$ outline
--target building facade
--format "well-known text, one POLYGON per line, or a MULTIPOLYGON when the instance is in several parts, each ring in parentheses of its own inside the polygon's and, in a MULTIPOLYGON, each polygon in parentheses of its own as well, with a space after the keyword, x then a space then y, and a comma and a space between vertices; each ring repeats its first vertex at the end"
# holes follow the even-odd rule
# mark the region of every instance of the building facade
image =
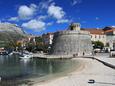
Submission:
POLYGON ((106 36, 103 30, 101 29, 92 28, 90 29, 85 29, 85 31, 89 31, 90 32, 91 40, 92 41, 99 41, 103 43, 105 46, 106 44, 106 36))
POLYGON ((80 30, 80 24, 76 23, 72 23, 74 24, 71 24, 68 30, 62 31, 61 31, 54 33, 54 37, 52 47, 50 53, 50 54, 55 55, 68 55, 70 56, 75 55, 80 56, 87 55, 91 55, 92 53, 92 47, 90 33, 88 31, 84 31, 80 30))
POLYGON ((89 31, 90 32, 91 40, 92 41, 99 41, 103 43, 105 47, 109 48, 111 50, 115 50, 115 27, 106 27, 102 29, 90 28, 92 29, 84 29, 82 30, 89 31))
POLYGON ((115 27, 105 27, 103 30, 105 31, 106 39, 106 45, 107 43, 110 49, 111 50, 115 50, 115 27))
POLYGON ((49 45, 51 45, 53 42, 53 38, 54 34, 52 33, 46 33, 48 34, 44 34, 42 35, 44 42, 44 44, 49 45))
MULTIPOLYGON (((92 28, 82 28, 81 30, 80 25, 79 23, 74 23, 70 25, 68 29, 69 30, 64 31, 60 31, 55 33, 55 35, 54 37, 54 33, 48 33, 43 35, 44 43, 50 45, 52 45, 53 41, 53 38, 57 39, 61 41, 60 39, 62 39, 62 41, 65 40, 64 44, 68 42, 67 41, 66 36, 68 39, 70 35, 71 40, 70 38, 70 42, 72 41, 72 37, 75 37, 73 35, 74 33, 78 34, 78 32, 83 35, 82 32, 82 31, 86 31, 87 33, 87 30, 90 34, 89 35, 91 39, 89 40, 94 41, 99 41, 103 43, 105 48, 107 48, 111 50, 115 50, 115 27, 106 27, 102 29, 92 28), (63 39, 61 38, 58 39, 58 36, 61 37, 60 35, 64 36, 63 37, 63 39), (57 38, 56 36, 57 33, 57 38)), ((77 39, 81 39, 81 37, 87 38, 88 36, 87 37, 81 36, 79 36, 79 38, 77 34, 76 37, 77 39)), ((84 42, 87 41, 86 39, 84 42)), ((72 43, 69 44, 71 45, 72 43)))

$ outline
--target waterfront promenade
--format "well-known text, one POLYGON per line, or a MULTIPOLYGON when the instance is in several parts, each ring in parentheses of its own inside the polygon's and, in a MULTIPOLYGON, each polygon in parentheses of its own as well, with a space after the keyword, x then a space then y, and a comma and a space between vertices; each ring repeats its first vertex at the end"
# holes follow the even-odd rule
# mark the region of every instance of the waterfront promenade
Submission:
MULTIPOLYGON (((73 59, 80 60, 81 60, 82 64, 82 65, 81 69, 80 69, 68 74, 67 76, 62 77, 52 80, 41 83, 36 83, 32 86, 115 86, 115 70, 107 66, 106 66, 100 62, 94 59, 86 58, 75 58, 73 59), (95 83, 93 84, 88 83, 88 82, 90 79, 94 79, 95 81, 95 83)), ((97 54, 97 55, 93 57, 97 58, 98 58, 98 59, 113 65, 115 65, 115 58, 109 58, 109 55, 107 54, 97 54)))
POLYGON ((51 55, 39 54, 35 53, 37 54, 33 54, 34 59, 35 58, 48 59, 59 59, 64 58, 64 59, 68 58, 72 58, 74 56, 70 55, 51 55))

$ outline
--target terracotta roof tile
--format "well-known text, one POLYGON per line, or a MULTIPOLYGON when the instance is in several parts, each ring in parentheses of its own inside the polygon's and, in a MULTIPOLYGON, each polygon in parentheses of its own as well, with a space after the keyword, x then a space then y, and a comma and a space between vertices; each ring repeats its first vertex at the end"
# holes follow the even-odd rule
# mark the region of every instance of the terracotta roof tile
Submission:
POLYGON ((115 31, 115 27, 109 27, 110 29, 105 31, 105 33, 111 32, 115 31))
POLYGON ((85 31, 89 31, 91 35, 92 34, 95 34, 104 35, 104 31, 101 29, 97 29, 93 28, 91 29, 84 29, 85 31))

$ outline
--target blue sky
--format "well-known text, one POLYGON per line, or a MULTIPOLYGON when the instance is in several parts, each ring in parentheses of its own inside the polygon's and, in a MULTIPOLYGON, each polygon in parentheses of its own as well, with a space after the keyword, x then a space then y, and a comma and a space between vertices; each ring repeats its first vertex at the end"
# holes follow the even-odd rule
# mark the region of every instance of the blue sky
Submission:
POLYGON ((54 32, 58 30, 63 30, 67 29, 69 24, 72 22, 77 22, 81 23, 81 27, 88 28, 102 28, 106 26, 115 26, 115 0, 0 0, 0 21, 3 22, 15 23, 16 24, 23 28, 26 32, 34 34, 41 34, 49 32, 54 32))

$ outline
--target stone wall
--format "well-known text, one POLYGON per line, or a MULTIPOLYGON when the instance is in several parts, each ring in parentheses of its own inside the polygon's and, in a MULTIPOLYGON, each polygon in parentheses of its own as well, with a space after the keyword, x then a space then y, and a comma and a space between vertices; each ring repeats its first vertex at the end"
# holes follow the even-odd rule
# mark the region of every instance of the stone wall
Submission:
POLYGON ((85 55, 91 55, 92 53, 92 49, 91 38, 89 32, 85 31, 74 31, 69 30, 65 31, 57 32, 54 34, 53 44, 51 49, 50 54, 57 55, 71 55, 76 54, 80 56, 85 55))

